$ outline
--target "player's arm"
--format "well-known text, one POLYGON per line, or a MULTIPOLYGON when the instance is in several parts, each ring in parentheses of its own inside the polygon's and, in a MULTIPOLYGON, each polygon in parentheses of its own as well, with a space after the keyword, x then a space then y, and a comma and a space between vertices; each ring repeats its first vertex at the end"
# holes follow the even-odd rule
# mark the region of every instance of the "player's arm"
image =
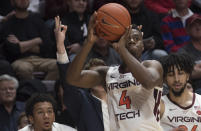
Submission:
POLYGON ((149 60, 142 62, 143 67, 141 68, 145 67, 144 73, 148 73, 144 76, 143 75, 142 81, 145 83, 143 84, 145 88, 150 88, 148 89, 155 87, 155 86, 162 87, 163 81, 163 70, 162 66, 158 61, 154 60, 149 60))
MULTIPOLYGON (((132 31, 131 26, 121 38, 119 42, 117 44, 113 45, 114 47, 119 53, 122 59, 129 69, 134 77, 147 89, 151 89, 156 86, 160 86, 162 85, 163 71, 162 67, 160 63, 156 61, 148 61, 141 63, 130 53, 126 47, 126 45, 128 41, 129 38, 130 40, 131 29, 132 31)), ((142 33, 138 34, 141 35, 139 38, 139 39, 136 44, 137 45, 143 44, 142 42, 142 33)), ((142 50, 141 47, 143 46, 134 46, 138 49, 136 51, 142 50)))
POLYGON ((87 57, 96 40, 97 40, 97 36, 95 35, 94 34, 95 21, 96 13, 94 13, 91 18, 89 24, 89 33, 86 40, 85 41, 81 50, 76 56, 75 58, 69 66, 67 71, 67 75, 66 78, 68 83, 73 85, 76 86, 84 88, 90 88, 102 83, 104 80, 104 74, 106 73, 100 73, 106 71, 104 67, 102 68, 99 67, 97 70, 83 70, 84 64, 87 57))

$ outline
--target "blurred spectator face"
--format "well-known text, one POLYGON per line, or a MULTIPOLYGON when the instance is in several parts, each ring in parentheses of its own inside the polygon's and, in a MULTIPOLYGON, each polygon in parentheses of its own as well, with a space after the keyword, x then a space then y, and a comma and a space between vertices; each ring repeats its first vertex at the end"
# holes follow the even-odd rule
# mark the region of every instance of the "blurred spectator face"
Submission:
POLYGON ((173 1, 175 4, 176 9, 181 9, 188 8, 188 1, 190 0, 173 0, 173 1))
POLYGON ((74 11, 78 13, 79 14, 83 14, 85 12, 87 5, 87 0, 67 0, 67 3, 71 12, 74 11))
POLYGON ((11 103, 15 101, 16 95, 16 86, 14 82, 12 81, 1 81, 0 84, 0 99, 1 103, 11 103))
POLYGON ((51 131, 52 129, 52 125, 55 120, 55 116, 53 107, 51 103, 49 102, 39 102, 35 104, 33 108, 33 115, 28 117, 31 124, 33 125, 34 129, 34 130, 47 131, 51 131))
POLYGON ((125 0, 128 6, 132 9, 137 9, 139 6, 143 1, 144 0, 125 0))
POLYGON ((16 10, 25 11, 26 11, 29 6, 30 1, 28 0, 13 0, 13 3, 16 10))
POLYGON ((187 30, 189 34, 192 38, 192 39, 199 40, 201 39, 201 20, 197 19, 199 20, 195 20, 191 25, 190 24, 187 30))

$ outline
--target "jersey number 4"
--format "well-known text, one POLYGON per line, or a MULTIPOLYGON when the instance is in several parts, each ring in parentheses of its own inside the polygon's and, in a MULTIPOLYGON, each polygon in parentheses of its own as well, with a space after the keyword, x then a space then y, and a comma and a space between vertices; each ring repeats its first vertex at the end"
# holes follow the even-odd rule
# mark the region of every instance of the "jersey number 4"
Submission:
POLYGON ((121 97, 119 102, 119 106, 126 105, 126 109, 130 109, 131 107, 130 103, 131 105, 131 101, 129 97, 130 96, 126 96, 127 90, 123 90, 125 91, 122 91, 121 97))

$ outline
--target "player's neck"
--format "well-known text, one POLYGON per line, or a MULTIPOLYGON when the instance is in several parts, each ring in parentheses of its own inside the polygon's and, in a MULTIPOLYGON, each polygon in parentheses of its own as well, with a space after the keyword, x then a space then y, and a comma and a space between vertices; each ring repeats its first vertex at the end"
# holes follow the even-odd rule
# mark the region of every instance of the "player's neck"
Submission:
POLYGON ((183 107, 187 107, 192 104, 193 97, 193 93, 188 90, 190 89, 185 88, 184 92, 180 95, 182 96, 177 97, 179 96, 175 96, 170 90, 169 96, 172 101, 183 107))

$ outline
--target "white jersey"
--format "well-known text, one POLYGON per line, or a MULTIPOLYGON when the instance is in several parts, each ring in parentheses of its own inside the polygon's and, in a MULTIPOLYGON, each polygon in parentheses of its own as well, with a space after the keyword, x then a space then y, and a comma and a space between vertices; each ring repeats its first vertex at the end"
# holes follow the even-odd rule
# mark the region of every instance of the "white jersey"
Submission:
MULTIPOLYGON (((61 124, 54 122, 52 126, 52 131, 77 131, 77 130, 69 126, 61 124)), ((28 125, 23 128, 17 131, 34 131, 34 130, 31 124, 28 125)))
POLYGON ((131 73, 129 73, 123 74, 119 73, 119 66, 114 66, 116 67, 110 67, 107 73, 106 80, 107 87, 108 101, 108 106, 110 121, 110 130, 113 131, 161 131, 162 129, 160 126, 159 120, 160 116, 159 115, 160 113, 159 109, 162 91, 162 89, 160 88, 148 90, 142 87, 140 83, 136 81, 137 80, 133 77, 131 73))
POLYGON ((178 127, 182 127, 185 128, 185 131, 201 131, 201 96, 197 94, 194 94, 193 96, 193 100, 191 105, 187 107, 182 107, 177 104, 169 99, 168 96, 163 96, 162 99, 164 101, 165 109, 164 113, 161 119, 161 126, 163 127, 164 131, 170 131, 174 128, 178 127))

